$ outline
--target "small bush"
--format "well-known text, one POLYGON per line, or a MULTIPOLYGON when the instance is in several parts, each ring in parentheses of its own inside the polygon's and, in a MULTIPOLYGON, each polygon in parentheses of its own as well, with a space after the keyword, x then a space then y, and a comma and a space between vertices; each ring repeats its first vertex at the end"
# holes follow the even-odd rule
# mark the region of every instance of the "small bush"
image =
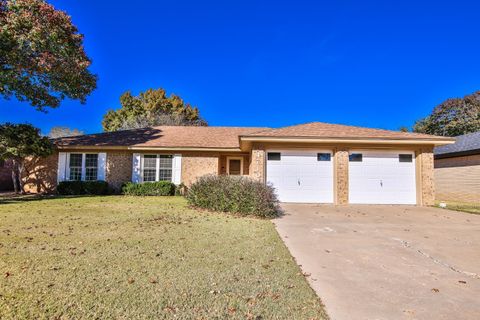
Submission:
POLYGON ((236 213, 244 215, 252 215, 264 218, 272 218, 278 216, 280 212, 277 198, 272 187, 263 183, 245 177, 231 176, 226 176, 208 175, 200 178, 189 188, 186 197, 190 205, 200 208, 216 211, 236 213))
POLYGON ((129 182, 125 184, 122 188, 122 193, 126 195, 139 196, 171 196, 175 194, 176 186, 172 182, 166 181, 161 181, 157 182, 153 182, 135 183, 129 182))
POLYGON ((110 193, 110 189, 108 183, 104 181, 63 181, 58 184, 57 189, 57 193, 61 195, 105 195, 110 193))

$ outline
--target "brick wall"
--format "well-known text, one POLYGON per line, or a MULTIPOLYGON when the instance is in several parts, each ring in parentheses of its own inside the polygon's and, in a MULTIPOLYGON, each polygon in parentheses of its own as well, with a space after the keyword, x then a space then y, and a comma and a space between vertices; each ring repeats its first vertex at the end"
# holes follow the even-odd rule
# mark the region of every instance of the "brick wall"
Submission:
POLYGON ((416 192, 420 195, 418 201, 420 205, 429 206, 434 205, 435 201, 435 194, 434 171, 434 163, 433 146, 428 148, 424 148, 417 150, 416 156, 417 166, 417 186, 422 189, 416 192))
POLYGON ((11 165, 9 160, 4 161, 0 160, 0 191, 12 191, 13 189, 12 177, 11 172, 11 165))
POLYGON ((480 154, 474 155, 441 159, 435 160, 435 168, 434 172, 436 192, 436 199, 440 201, 451 201, 476 202, 480 203, 480 154))
POLYGON ((263 182, 266 178, 265 173, 265 165, 266 161, 265 146, 258 144, 254 144, 252 147, 249 170, 250 176, 252 178, 263 182))
POLYGON ((199 177, 208 174, 218 174, 220 165, 219 162, 219 153, 207 153, 191 152, 185 153, 185 151, 182 155, 182 176, 181 180, 186 186, 190 186, 199 177))
POLYGON ((24 188, 26 192, 37 193, 50 193, 54 191, 56 187, 57 181, 58 153, 54 153, 54 154, 48 157, 44 158, 30 158, 25 161, 25 176, 23 177, 24 181, 24 188))
POLYGON ((335 179, 334 184, 335 203, 341 205, 348 204, 349 200, 349 175, 348 171, 349 165, 349 150, 345 148, 336 150, 334 157, 334 175, 335 179))
POLYGON ((123 183, 131 181, 132 177, 132 170, 133 152, 121 151, 108 151, 106 159, 106 175, 105 179, 110 185, 113 188, 117 191, 120 191, 121 186, 123 183))

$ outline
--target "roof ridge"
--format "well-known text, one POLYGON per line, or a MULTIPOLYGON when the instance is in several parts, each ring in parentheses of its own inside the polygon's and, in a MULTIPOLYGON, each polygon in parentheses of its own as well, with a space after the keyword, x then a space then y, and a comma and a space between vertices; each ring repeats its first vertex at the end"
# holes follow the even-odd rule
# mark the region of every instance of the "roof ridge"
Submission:
MULTIPOLYGON (((358 129, 366 129, 387 132, 392 132, 399 133, 412 136, 421 136, 426 134, 414 132, 404 132, 399 130, 395 130, 382 128, 375 128, 362 126, 345 124, 339 123, 331 123, 319 121, 310 121, 310 122, 282 127, 276 128, 272 128, 272 130, 279 130, 286 129, 299 126, 304 126, 312 124, 318 124, 330 126, 339 126, 358 129)), ((445 138, 441 136, 431 135, 429 135, 432 136, 445 138)), ((251 133, 254 134, 258 134, 256 133, 251 133)), ((257 132, 260 133, 262 132, 257 132)))

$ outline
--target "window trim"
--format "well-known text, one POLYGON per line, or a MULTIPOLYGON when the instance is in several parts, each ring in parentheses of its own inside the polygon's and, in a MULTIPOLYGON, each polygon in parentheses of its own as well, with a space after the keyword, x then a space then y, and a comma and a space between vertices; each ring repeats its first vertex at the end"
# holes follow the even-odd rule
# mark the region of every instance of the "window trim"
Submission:
MULTIPOLYGON (((68 165, 68 181, 84 181, 84 155, 83 153, 73 152, 71 153, 69 153, 67 167, 68 165), (71 170, 72 166, 71 165, 71 156, 74 155, 79 155, 81 156, 80 173, 80 180, 72 180, 71 177, 71 170)), ((79 168, 76 166, 74 166, 74 168, 79 168)))
POLYGON ((90 152, 86 153, 78 152, 69 152, 68 155, 68 160, 65 165, 67 173, 66 181, 96 181, 98 180, 99 172, 99 157, 100 153, 98 152, 90 152), (96 154, 97 156, 97 178, 94 180, 86 180, 86 155, 89 154, 96 154), (70 179, 71 175, 71 171, 70 160, 72 153, 73 155, 77 154, 81 155, 81 173, 80 180, 72 180, 70 179))
POLYGON ((141 176, 141 182, 154 182, 158 181, 158 155, 156 154, 142 154, 141 157, 141 168, 140 172, 141 176), (145 181, 144 178, 144 173, 145 167, 144 163, 145 159, 145 156, 155 156, 155 181, 145 181))
POLYGON ((240 160, 240 175, 244 175, 243 169, 244 165, 244 159, 243 157, 235 156, 227 156, 226 161, 227 161, 226 170, 227 175, 230 175, 230 160, 240 160))
POLYGON ((150 182, 169 181, 173 183, 174 177, 174 155, 172 154, 166 154, 164 153, 160 154, 146 153, 140 155, 140 182, 143 183, 147 181, 144 181, 144 157, 147 156, 155 156, 155 181, 148 181, 146 182, 150 182), (171 158, 172 160, 171 169, 170 167, 171 173, 170 180, 160 180, 160 169, 164 169, 165 170, 167 168, 160 168, 160 156, 167 156, 171 158))
MULTIPOLYGON (((83 178, 84 180, 82 181, 96 181, 98 180, 99 170, 99 154, 97 153, 84 153, 82 157, 82 174, 83 176, 83 171, 85 172, 83 178), (96 165, 96 179, 92 180, 87 180, 87 168, 86 161, 87 155, 96 155, 97 164, 96 165)), ((92 168, 94 167, 90 167, 88 168, 92 168)))

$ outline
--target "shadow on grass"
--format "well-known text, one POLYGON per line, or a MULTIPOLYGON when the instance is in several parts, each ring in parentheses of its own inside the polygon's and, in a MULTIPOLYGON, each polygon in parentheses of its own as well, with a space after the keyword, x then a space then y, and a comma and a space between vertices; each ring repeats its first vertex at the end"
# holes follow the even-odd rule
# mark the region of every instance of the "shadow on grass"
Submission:
POLYGON ((113 196, 111 195, 68 195, 46 194, 21 194, 9 193, 7 194, 0 194, 0 205, 2 204, 23 203, 35 201, 51 200, 56 199, 70 199, 79 198, 92 197, 96 197, 113 196))

